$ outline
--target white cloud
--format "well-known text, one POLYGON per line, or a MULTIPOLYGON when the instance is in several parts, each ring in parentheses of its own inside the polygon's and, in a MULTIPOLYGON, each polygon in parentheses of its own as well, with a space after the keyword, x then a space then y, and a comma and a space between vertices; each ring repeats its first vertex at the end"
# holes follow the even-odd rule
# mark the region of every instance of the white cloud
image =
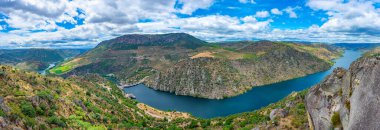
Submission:
POLYGON ((247 3, 255 4, 257 3, 253 0, 239 0, 240 3, 246 4, 247 3))
POLYGON ((184 4, 182 8, 178 11, 184 14, 193 14, 191 13, 198 9, 206 9, 212 5, 214 1, 215 0, 179 0, 179 4, 180 3, 184 4))
POLYGON ((270 15, 268 11, 258 11, 257 13, 256 11, 255 17, 262 18, 270 17, 268 16, 270 15))
POLYGON ((59 16, 64 13, 66 7, 68 2, 67 0, 1 0, 0 3, 0 11, 3 12, 7 13, 12 12, 16 10, 27 12, 42 16, 54 18, 59 16))
POLYGON ((242 20, 243 21, 246 23, 253 23, 257 22, 257 19, 255 17, 251 16, 245 16, 247 17, 243 17, 242 20))
POLYGON ((380 36, 380 10, 374 7, 375 1, 358 1, 354 0, 350 1, 334 0, 317 0, 313 1, 309 1, 306 5, 315 10, 319 10, 326 11, 326 13, 329 17, 325 23, 320 27, 323 30, 337 32, 343 32, 352 34, 357 35, 363 34, 380 36))
POLYGON ((272 8, 274 9, 271 9, 271 13, 277 15, 282 15, 283 13, 283 12, 276 8, 272 8))
MULTIPOLYGON (((114 0, 116 1, 102 0, 85 1, 79 0, 72 1, 60 0, 46 0, 42 2, 33 0, 5 1, 0 0, 0 12, 8 17, 2 20, 10 25, 0 27, 0 30, 6 28, 16 28, 16 30, 6 32, 0 32, 0 47, 92 47, 101 41, 125 34, 136 33, 158 33, 183 32, 191 34, 204 40, 214 41, 231 40, 252 40, 252 38, 258 39, 277 40, 307 41, 324 42, 380 42, 379 34, 380 30, 380 10, 374 7, 374 1, 356 1, 318 0, 308 1, 307 6, 314 10, 320 10, 325 11, 328 16, 325 23, 320 26, 314 25, 307 29, 283 30, 271 28, 270 24, 274 21, 270 19, 263 20, 258 18, 268 18, 271 14, 276 15, 287 14, 292 18, 298 18, 296 11, 301 7, 289 7, 282 10, 274 8, 269 11, 257 11, 255 15, 236 17, 215 14, 198 16, 191 16, 197 9, 207 9, 215 2, 212 0, 201 0, 197 1, 183 0, 167 0, 163 1, 151 0, 140 1, 136 0, 114 0), (57 25, 56 22, 64 22, 76 24, 77 20, 73 17, 79 17, 84 19, 84 25, 77 25, 71 29, 66 29, 57 25), (177 13, 183 14, 187 14, 191 17, 181 18, 176 15, 177 13), (179 3, 182 7, 174 7, 179 3), (77 13, 78 8, 83 13, 77 13), (51 4, 57 1, 57 4, 51 4)), ((248 3, 253 1, 246 0, 241 3, 248 3)))
POLYGON ((283 10, 284 11, 289 14, 289 17, 292 18, 298 18, 298 16, 295 11, 296 10, 301 8, 297 6, 298 7, 288 7, 283 10))

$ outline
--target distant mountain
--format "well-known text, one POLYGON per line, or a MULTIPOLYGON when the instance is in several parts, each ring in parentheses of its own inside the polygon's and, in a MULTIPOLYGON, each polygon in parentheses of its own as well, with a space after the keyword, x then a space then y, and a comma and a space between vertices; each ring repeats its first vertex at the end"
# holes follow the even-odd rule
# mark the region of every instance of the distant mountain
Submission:
POLYGON ((6 49, 8 50, 3 49, 5 50, 0 50, 0 64, 4 64, 16 66, 16 67, 28 70, 38 71, 48 67, 50 63, 61 61, 62 61, 66 58, 71 57, 73 57, 82 53, 86 51, 85 49, 6 49))
POLYGON ((337 43, 332 45, 340 47, 347 49, 356 50, 370 50, 379 46, 380 46, 380 43, 337 43))
POLYGON ((265 41, 253 42, 248 41, 218 44, 205 42, 187 34, 181 33, 152 35, 148 34, 141 35, 135 34, 127 35, 102 42, 95 48, 82 55, 61 64, 50 70, 50 73, 67 76, 72 75, 83 75, 87 73, 97 73, 103 75, 113 75, 123 84, 143 83, 155 89, 159 90, 172 92, 180 95, 188 95, 207 98, 219 99, 234 96, 242 93, 256 86, 277 82, 294 78, 321 71, 326 70, 333 64, 332 59, 339 57, 340 51, 329 46, 316 44, 298 44, 294 43, 265 41))

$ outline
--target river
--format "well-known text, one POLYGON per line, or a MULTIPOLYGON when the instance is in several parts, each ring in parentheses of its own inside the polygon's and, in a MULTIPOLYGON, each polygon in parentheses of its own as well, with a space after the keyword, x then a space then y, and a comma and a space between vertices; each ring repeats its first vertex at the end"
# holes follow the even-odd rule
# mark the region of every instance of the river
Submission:
POLYGON ((288 95, 294 91, 300 91, 311 87, 318 83, 322 80, 333 71, 334 68, 338 67, 342 67, 347 69, 351 63, 361 56, 362 52, 350 50, 346 50, 342 57, 335 60, 336 63, 329 70, 309 75, 303 77, 263 86, 255 87, 249 91, 245 93, 231 98, 220 100, 206 99, 198 98, 187 96, 179 96, 172 93, 157 91, 149 88, 143 85, 139 85, 134 87, 124 88, 124 92, 134 94, 137 98, 138 101, 146 104, 161 110, 174 110, 183 112, 187 112, 197 117, 204 118, 210 118, 222 116, 226 116, 232 114, 256 110, 260 108, 276 102, 280 100, 288 95))

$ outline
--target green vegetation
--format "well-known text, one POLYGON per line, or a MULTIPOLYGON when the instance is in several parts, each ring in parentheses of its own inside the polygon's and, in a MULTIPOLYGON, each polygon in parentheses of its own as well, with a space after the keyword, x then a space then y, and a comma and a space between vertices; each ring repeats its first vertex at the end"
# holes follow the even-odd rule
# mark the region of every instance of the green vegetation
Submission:
POLYGON ((243 57, 243 59, 256 59, 259 57, 257 55, 253 54, 244 54, 243 57))
POLYGON ((46 69, 49 65, 51 63, 62 61, 66 58, 75 56, 80 54, 84 52, 86 50, 82 49, 12 49, 6 50, 0 49, 0 64, 7 64, 15 66, 17 68, 33 71, 40 71, 46 69))
POLYGON ((35 109, 30 102, 22 102, 21 105, 21 109, 24 114, 30 117, 35 117, 36 115, 36 111, 35 109))
MULTIPOLYGON (((257 126, 267 125, 270 121, 269 116, 270 111, 276 108, 280 108, 289 110, 289 116, 285 117, 293 122, 290 127, 299 128, 303 128, 305 121, 305 114, 303 102, 304 92, 293 94, 275 104, 272 104, 256 111, 237 114, 221 118, 206 119, 190 118, 179 118, 169 121, 166 119, 158 119, 145 114, 144 112, 136 107, 137 102, 133 100, 125 98, 123 92, 110 82, 96 75, 86 75, 83 77, 71 77, 66 79, 42 76, 35 73, 28 73, 18 70, 14 70, 10 67, 2 66, 3 70, 7 74, 0 83, 3 87, 0 94, 1 97, 9 97, 5 101, 10 110, 10 114, 0 111, 0 115, 12 124, 21 128, 44 129, 140 129, 144 128, 167 129, 251 129, 257 126), (24 94, 17 97, 13 97, 15 88, 24 94), (285 107, 287 102, 293 102, 296 107, 285 107), (16 119, 26 125, 19 125, 15 124, 16 119), (24 89, 27 86, 33 86, 30 84, 34 84, 32 90, 24 89)), ((3 129, 11 129, 11 124, 3 129)), ((283 122, 279 122, 271 125, 277 125, 283 122)))
POLYGON ((69 62, 65 64, 61 64, 56 66, 49 70, 50 73, 59 75, 62 74, 63 74, 72 70, 79 64, 75 62, 69 62))
POLYGON ((351 104, 350 106, 350 101, 348 100, 346 101, 345 102, 345 106, 350 112, 351 104))
POLYGON ((336 128, 336 127, 340 127, 341 125, 341 121, 339 112, 334 112, 333 116, 331 118, 332 125, 336 128))

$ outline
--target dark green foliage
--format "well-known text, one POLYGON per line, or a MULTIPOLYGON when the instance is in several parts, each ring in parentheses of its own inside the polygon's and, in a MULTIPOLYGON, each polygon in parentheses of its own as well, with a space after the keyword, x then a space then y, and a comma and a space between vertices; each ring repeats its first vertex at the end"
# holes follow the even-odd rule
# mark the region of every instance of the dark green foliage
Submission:
POLYGON ((332 125, 335 127, 340 127, 341 125, 340 115, 339 112, 334 112, 333 116, 331 118, 332 125))
POLYGON ((49 100, 49 101, 53 99, 53 96, 52 96, 50 91, 46 90, 43 90, 39 92, 38 91, 37 96, 38 96, 43 99, 48 100, 49 100))
POLYGON ((211 120, 202 120, 201 123, 201 127, 205 128, 211 125, 211 120))
POLYGON ((198 126, 198 122, 194 120, 192 120, 190 124, 190 125, 187 126, 187 128, 191 128, 189 129, 196 128, 198 126))
POLYGON ((0 110, 0 116, 5 116, 6 114, 5 113, 1 108, 0 110))
POLYGON ((36 125, 36 122, 34 118, 25 118, 25 125, 32 128, 36 125))
POLYGON ((233 118, 227 118, 227 119, 224 124, 226 126, 227 125, 231 125, 232 121, 233 123, 233 118))
POLYGON ((35 109, 30 102, 25 102, 27 101, 21 103, 21 109, 23 113, 24 114, 30 117, 35 117, 36 115, 36 111, 35 109))
POLYGON ((45 124, 41 124, 38 126, 38 130, 48 130, 47 126, 45 124))
POLYGON ((45 111, 44 113, 44 110, 39 107, 37 107, 36 111, 38 116, 39 115, 44 115, 45 111))
POLYGON ((26 93, 22 91, 17 91, 13 93, 15 94, 13 95, 18 96, 25 96, 26 93))
POLYGON ((47 123, 56 125, 60 127, 65 127, 66 125, 66 124, 63 120, 56 116, 51 116, 53 117, 49 117, 47 120, 47 123))

